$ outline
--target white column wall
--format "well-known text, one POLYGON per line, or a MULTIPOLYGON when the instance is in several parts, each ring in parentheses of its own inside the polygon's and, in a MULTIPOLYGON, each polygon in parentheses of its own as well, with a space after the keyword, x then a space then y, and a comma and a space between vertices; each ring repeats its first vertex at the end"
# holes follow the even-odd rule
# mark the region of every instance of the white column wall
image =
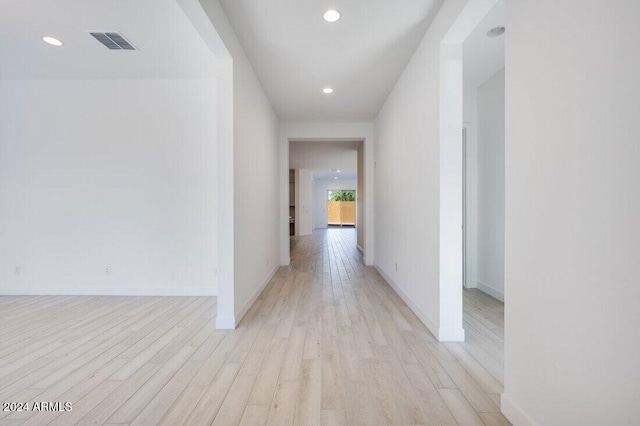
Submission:
POLYGON ((200 0, 201 4, 232 58, 232 74, 225 85, 225 90, 231 90, 232 99, 225 106, 226 114, 232 113, 233 129, 227 133, 233 142, 223 145, 226 160, 223 170, 227 185, 223 190, 228 191, 224 198, 225 230, 225 250, 221 250, 220 280, 223 281, 222 269, 233 265, 233 271, 226 270, 224 277, 224 292, 219 295, 217 328, 234 328, 245 314, 275 273, 279 265, 278 259, 279 241, 278 237, 279 217, 278 201, 279 187, 278 164, 278 120, 237 37, 218 0, 200 0), (255 212, 263 213, 256 217, 255 212))
POLYGON ((515 425, 636 425, 640 416, 640 369, 637 364, 640 357, 640 227, 636 226, 640 211, 640 80, 640 2, 627 0, 577 0, 549 1, 525 0, 507 2, 506 75, 506 137, 505 392, 502 399, 502 411, 515 425))
POLYGON ((504 135, 505 123, 504 83, 505 73, 503 69, 477 88, 478 97, 477 108, 478 141, 477 220, 478 227, 477 232, 477 287, 484 292, 500 300, 504 300, 504 217, 505 207, 504 202, 505 180, 504 176, 505 164, 505 139, 504 135))
POLYGON ((304 169, 295 169, 296 182, 295 189, 295 207, 295 231, 298 236, 310 235, 313 230, 313 176, 312 171, 304 169))

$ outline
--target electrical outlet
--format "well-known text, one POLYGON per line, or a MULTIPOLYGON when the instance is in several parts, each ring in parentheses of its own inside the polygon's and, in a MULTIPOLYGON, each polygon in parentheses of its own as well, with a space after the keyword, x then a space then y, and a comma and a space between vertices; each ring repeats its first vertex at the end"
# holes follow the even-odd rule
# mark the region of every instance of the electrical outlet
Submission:
POLYGON ((19 265, 15 265, 14 268, 14 275, 19 276, 21 273, 21 267, 19 265))
POLYGON ((105 275, 111 275, 111 269, 110 267, 106 267, 105 270, 105 275))
POLYGON ((216 266, 213 271, 214 276, 217 276, 218 274, 218 269, 216 266))
POLYGON ((395 272, 398 272, 398 264, 396 261, 395 266, 395 272))

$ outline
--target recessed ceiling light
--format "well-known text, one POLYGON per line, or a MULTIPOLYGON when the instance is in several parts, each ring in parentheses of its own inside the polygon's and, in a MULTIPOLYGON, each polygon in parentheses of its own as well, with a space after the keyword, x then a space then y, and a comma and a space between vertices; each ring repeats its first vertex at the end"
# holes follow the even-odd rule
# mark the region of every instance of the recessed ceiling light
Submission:
POLYGON ((51 45, 56 46, 62 46, 63 44, 63 42, 53 37, 45 36, 41 38, 43 39, 42 40, 51 45))
POLYGON ((323 16, 324 20, 328 22, 335 22, 339 20, 341 15, 340 14, 337 10, 335 10, 331 9, 326 11, 323 16))
POLYGON ((493 38, 493 37, 497 37, 505 33, 505 27, 503 26, 499 26, 493 28, 487 32, 487 36, 493 38))
POLYGON ((329 87, 327 87, 322 90, 324 94, 329 94, 333 93, 333 89, 329 87))
POLYGON ((338 177, 334 177, 334 179, 338 179, 338 177))

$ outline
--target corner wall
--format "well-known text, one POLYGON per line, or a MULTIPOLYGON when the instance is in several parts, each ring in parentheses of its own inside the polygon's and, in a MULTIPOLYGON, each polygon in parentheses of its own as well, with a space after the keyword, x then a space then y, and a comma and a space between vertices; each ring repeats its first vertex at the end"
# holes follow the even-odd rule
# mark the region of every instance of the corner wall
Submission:
POLYGON ((477 203, 478 199, 477 190, 478 145, 477 140, 477 87, 471 87, 464 85, 463 114, 464 127, 466 130, 466 167, 465 176, 466 202, 465 206, 466 212, 466 227, 465 231, 466 239, 466 288, 477 288, 477 258, 477 235, 478 231, 477 214, 477 203))
POLYGON ((356 177, 357 175, 356 190, 356 205, 357 215, 356 219, 357 233, 357 248, 364 254, 365 240, 365 236, 367 232, 366 225, 364 220, 365 214, 365 197, 363 197, 365 185, 364 172, 365 168, 364 147, 361 146, 357 152, 357 170, 356 177))
MULTIPOLYGON (((467 1, 445 1, 412 58, 381 110, 375 122, 376 146, 375 156, 377 165, 375 176, 376 194, 375 214, 377 226, 375 230, 376 248, 376 266, 380 272, 435 335, 448 340, 448 330, 442 330, 441 315, 441 291, 440 216, 441 198, 441 113, 441 42, 464 7, 467 1)), ((462 127, 462 93, 460 93, 460 119, 457 128, 462 127)), ((462 306, 460 301, 457 315, 461 318, 457 327, 461 327, 462 306)), ((458 270, 461 276, 461 234, 460 230, 460 253, 458 270)), ((459 200, 461 205, 461 171, 460 167, 459 200)), ((457 334, 453 340, 460 340, 457 334)))
POLYGON ((640 84, 637 79, 640 74, 640 2, 629 0, 567 0, 561 1, 507 1, 506 66, 506 137, 505 392, 502 399, 502 411, 515 425, 636 425, 640 416, 640 367, 640 306, 640 227, 636 226, 640 211, 640 84))
POLYGON ((505 73, 503 69, 477 88, 477 193, 477 288, 504 302, 504 251, 505 179, 504 175, 505 165, 505 100, 505 73))
POLYGON ((233 177, 233 184, 234 274, 233 285, 234 313, 217 320, 220 328, 233 328, 242 318, 275 273, 279 264, 279 202, 280 198, 279 173, 278 119, 239 41, 218 0, 200 0, 202 6, 223 41, 233 60, 233 177))
POLYGON ((302 236, 312 234, 313 228, 313 172, 305 169, 295 169, 295 236, 302 236))

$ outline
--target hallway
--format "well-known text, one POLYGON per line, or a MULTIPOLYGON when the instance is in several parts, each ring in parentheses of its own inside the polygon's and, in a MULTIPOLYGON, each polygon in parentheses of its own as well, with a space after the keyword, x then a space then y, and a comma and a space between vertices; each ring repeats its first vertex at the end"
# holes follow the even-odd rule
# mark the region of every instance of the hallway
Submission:
POLYGON ((468 343, 439 343, 406 305, 373 268, 364 266, 355 244, 356 231, 352 229, 330 229, 315 232, 313 236, 298 238, 292 242, 292 267, 281 270, 263 296, 263 307, 278 304, 268 300, 287 299, 297 303, 296 313, 281 313, 279 317, 292 322, 292 334, 297 332, 306 335, 303 353, 303 389, 314 384, 320 388, 322 417, 330 416, 352 424, 456 424, 501 424, 506 421, 499 412, 499 395, 502 391, 502 360, 503 304, 476 290, 465 291, 465 326, 468 330, 468 343), (321 367, 313 367, 313 359, 320 358, 321 367))
POLYGON ((0 413, 0 424, 190 424, 303 425, 378 424, 401 425, 433 424, 490 425, 508 424, 499 412, 499 398, 502 391, 502 304, 475 290, 465 292, 465 324, 469 343, 439 343, 372 267, 364 267, 355 243, 356 229, 316 230, 313 235, 292 240, 292 266, 282 267, 236 330, 213 330, 215 297, 102 297, 52 296, 0 297, 3 322, 0 371, 0 396, 23 400, 71 401, 73 412, 0 413))

